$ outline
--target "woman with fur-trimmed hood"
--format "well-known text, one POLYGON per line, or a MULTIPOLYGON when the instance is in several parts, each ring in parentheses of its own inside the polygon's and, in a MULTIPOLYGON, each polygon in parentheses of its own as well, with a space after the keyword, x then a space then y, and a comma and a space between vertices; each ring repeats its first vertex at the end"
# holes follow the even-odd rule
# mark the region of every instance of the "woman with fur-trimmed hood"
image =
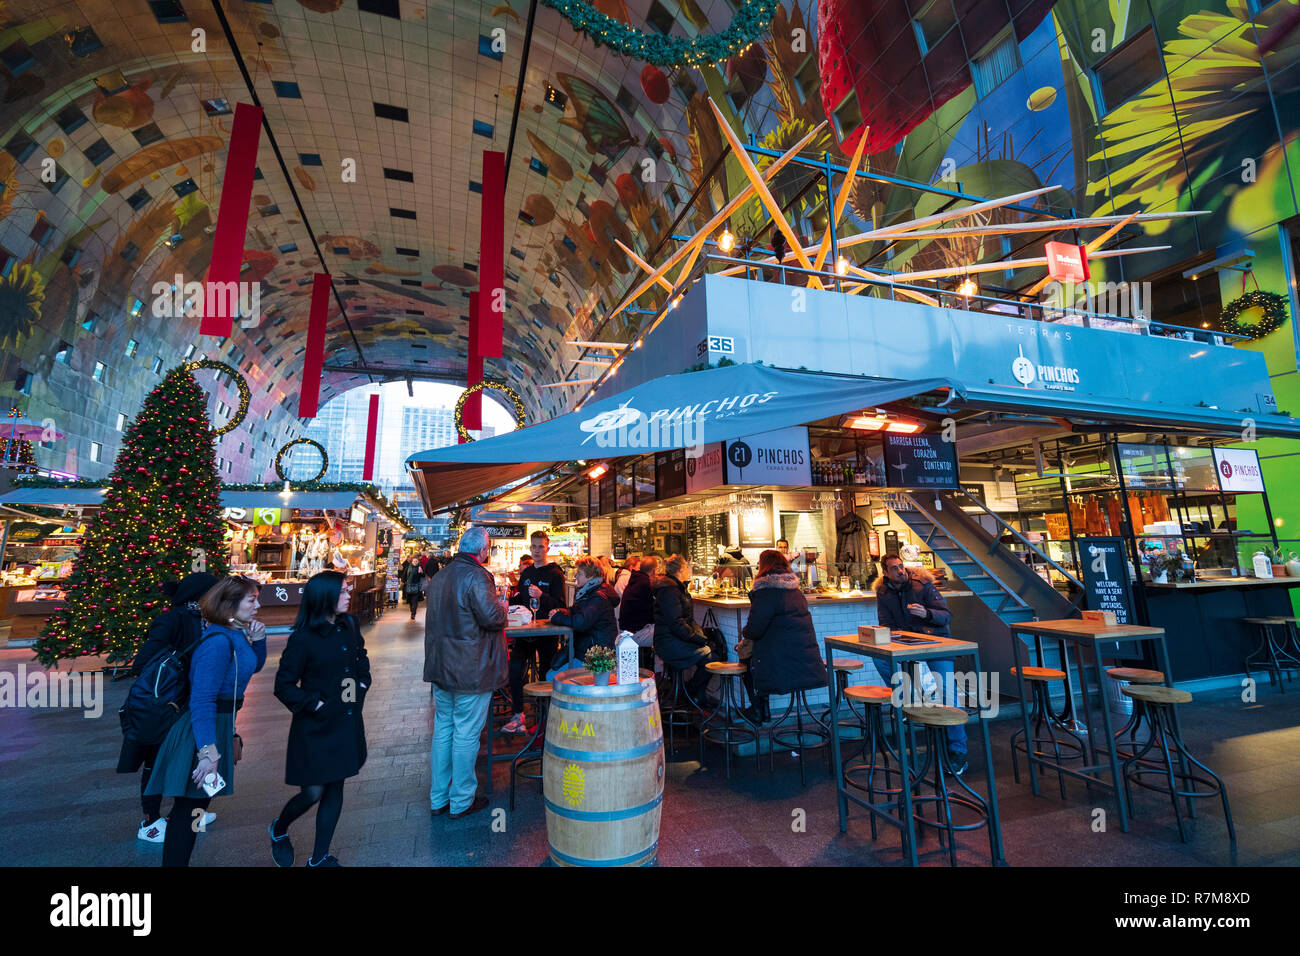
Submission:
POLYGON ((827 685, 827 674, 819 649, 811 616, 797 576, 791 570, 787 559, 778 551, 769 549, 761 553, 752 590, 749 594, 751 605, 749 617, 742 631, 743 638, 752 643, 753 649, 745 679, 747 689, 755 702, 749 717, 767 719, 767 695, 781 695, 827 685))

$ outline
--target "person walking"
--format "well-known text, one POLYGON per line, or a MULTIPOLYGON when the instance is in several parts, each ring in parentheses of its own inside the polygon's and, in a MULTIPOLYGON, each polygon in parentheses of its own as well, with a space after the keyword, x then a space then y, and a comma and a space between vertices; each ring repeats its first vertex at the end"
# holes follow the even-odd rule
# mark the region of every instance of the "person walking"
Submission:
POLYGON ((163 842, 163 867, 187 867, 197 835, 212 796, 227 796, 234 792, 234 766, 242 751, 242 739, 235 732, 235 716, 251 677, 263 668, 266 658, 265 626, 254 619, 259 607, 260 583, 240 575, 223 578, 201 599, 200 608, 207 624, 202 641, 190 656, 190 694, 188 711, 175 722, 161 744, 145 793, 176 798, 163 842), (204 787, 218 785, 210 794, 204 787))
MULTIPOLYGON (((139 677, 144 666, 159 655, 174 650, 179 652, 196 645, 202 638, 204 626, 199 601, 218 581, 217 576, 204 572, 195 572, 181 580, 169 582, 163 586, 163 591, 171 600, 170 608, 152 620, 146 639, 135 656, 130 671, 131 677, 139 677)), ((141 806, 145 816, 137 831, 137 839, 160 845, 164 841, 167 821, 161 814, 162 797, 158 795, 146 796, 145 791, 160 744, 147 745, 124 739, 117 768, 118 773, 140 773, 141 806)), ((206 813, 202 821, 204 827, 213 824, 216 814, 206 813)))
POLYGON ((371 683, 369 660, 356 618, 346 613, 352 589, 344 575, 330 571, 315 574, 307 583, 295 626, 282 653, 275 681, 275 695, 293 714, 287 746, 285 782, 301 790, 287 802, 270 827, 272 858, 278 867, 292 866, 296 857, 288 833, 289 826, 313 806, 317 806, 313 852, 306 863, 310 867, 339 867, 339 861, 328 851, 342 811, 344 780, 358 774, 368 755, 361 708, 371 683))
POLYGON ((486 808, 489 799, 477 795, 475 768, 481 730, 487 717, 493 692, 508 679, 504 630, 507 604, 497 599, 495 580, 483 565, 491 556, 491 541, 485 528, 471 527, 461 536, 457 553, 431 582, 425 628, 424 681, 433 685, 434 729, 430 753, 431 769, 430 812, 434 817, 449 811, 453 820, 486 808))
POLYGON ((403 576, 403 592, 410 609, 410 619, 414 621, 420 604, 424 597, 424 588, 427 578, 420 561, 412 560, 406 567, 403 576))

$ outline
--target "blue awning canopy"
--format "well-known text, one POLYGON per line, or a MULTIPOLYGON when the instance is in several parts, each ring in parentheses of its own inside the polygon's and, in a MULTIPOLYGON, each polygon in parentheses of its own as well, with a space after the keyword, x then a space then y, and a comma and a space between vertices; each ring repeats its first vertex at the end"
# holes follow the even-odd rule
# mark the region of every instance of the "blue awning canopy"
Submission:
POLYGON ((406 464, 429 512, 536 473, 556 462, 625 457, 734 439, 801 424, 942 389, 961 392, 957 383, 940 377, 915 381, 892 381, 800 371, 784 371, 757 364, 744 364, 662 377, 593 403, 563 416, 489 439, 412 454, 406 464))

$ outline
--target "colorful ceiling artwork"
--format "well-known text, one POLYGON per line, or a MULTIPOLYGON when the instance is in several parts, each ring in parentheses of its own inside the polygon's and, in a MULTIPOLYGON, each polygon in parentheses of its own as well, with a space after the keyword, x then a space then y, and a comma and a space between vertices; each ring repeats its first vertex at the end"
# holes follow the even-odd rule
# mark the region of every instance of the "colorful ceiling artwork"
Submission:
MULTIPOLYGON (((854 182, 841 231, 847 235, 966 201, 896 185, 901 178, 984 197, 1060 185, 1035 203, 1057 214, 1207 208, 1208 218, 1160 225, 1172 250, 1144 267, 1153 269, 1293 215, 1300 30, 1260 55, 1252 38, 1288 17, 1298 0, 1278 0, 1253 15, 1251 0, 1170 0, 1152 17, 1148 5, 1071 0, 783 0, 760 39, 725 62, 697 67, 651 65, 611 52, 542 3, 527 37, 527 1, 243 0, 195 0, 7 0, 0 9, 0 382, 36 416, 51 415, 70 436, 116 443, 103 408, 132 413, 159 373, 197 353, 239 365, 255 395, 247 424, 222 439, 233 480, 264 475, 280 442, 302 432, 295 415, 313 274, 326 271, 334 282, 321 401, 397 369, 464 381, 470 292, 478 285, 482 151, 507 151, 505 355, 487 362, 486 374, 519 390, 534 421, 566 411, 578 390, 540 387, 577 375, 575 340, 631 341, 644 319, 635 309, 606 319, 641 276, 621 244, 646 261, 660 260, 746 183, 708 102, 750 143, 759 169, 825 121, 805 155, 843 166, 866 135, 863 168, 879 178, 854 182), (198 336, 197 322, 160 307, 171 285, 202 280, 209 265, 235 106, 255 100, 266 110, 241 278, 261 284, 260 317, 239 322, 227 340, 198 336), (92 375, 103 388, 92 413, 68 395, 74 377, 92 375), (514 102, 525 45, 529 54, 517 114, 514 102), (1164 64, 1154 79, 1123 62, 1164 64), (1257 159, 1254 180, 1241 179, 1241 157, 1257 159)), ((595 8, 637 30, 680 37, 717 33, 732 23, 743 0, 602 0, 595 8)), ((895 271, 1013 255, 1029 241, 937 238, 857 246, 858 264, 895 271)), ((771 187, 803 234, 819 236, 830 218, 823 180, 809 167, 786 166, 771 187)), ((763 246, 770 217, 751 200, 728 223, 763 246)), ((229 383, 212 383, 214 407, 229 398, 229 383)), ((1023 219, 1024 212, 999 209, 989 223, 1023 219)), ((661 289, 638 300, 648 310, 664 302, 661 289)))

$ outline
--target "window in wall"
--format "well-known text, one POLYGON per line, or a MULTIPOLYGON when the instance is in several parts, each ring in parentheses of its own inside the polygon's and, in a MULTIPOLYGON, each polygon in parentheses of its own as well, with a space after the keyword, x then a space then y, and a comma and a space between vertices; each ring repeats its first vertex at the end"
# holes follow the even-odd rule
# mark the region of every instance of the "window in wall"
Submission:
POLYGON ((31 373, 25 370, 20 368, 15 379, 15 390, 21 394, 30 395, 33 377, 31 373))
POLYGON ((96 381, 103 383, 106 377, 106 367, 103 362, 96 361, 94 365, 94 369, 92 373, 92 378, 96 381))
POLYGON ((116 430, 123 432, 126 421, 126 415, 118 412, 116 422, 116 430))
POLYGON ((938 44, 956 25, 956 17, 951 0, 934 0, 915 15, 913 25, 921 55, 926 54, 938 44))
POLYGON ((803 101, 808 102, 816 93, 819 88, 820 80, 818 65, 818 56, 814 53, 810 53, 806 58, 793 77, 796 89, 803 101))
POLYGON ((840 139, 844 139, 847 135, 861 126, 863 122, 862 114, 857 99, 856 91, 851 91, 834 111, 833 117, 840 139))
POLYGON ((99 315, 93 311, 90 311, 82 322, 81 327, 88 332, 92 332, 96 331, 99 315))
POLYGON ((42 215, 39 215, 29 235, 37 245, 42 244, 52 228, 50 221, 42 215))
POLYGON ((187 348, 184 354, 183 358, 187 361, 193 354, 195 350, 195 346, 191 343, 187 348))
POLYGON ((2 247, 0 247, 0 277, 7 276, 12 270, 18 259, 15 255, 2 247))
POLYGON ((1108 113, 1151 86, 1164 76, 1164 67, 1154 31, 1150 26, 1128 40, 1095 66, 1093 72, 1094 87, 1101 113, 1108 113))
POLYGON ((1277 0, 1248 0, 1248 8, 1250 13, 1253 17, 1274 4, 1277 0))
POLYGON ((129 312, 132 317, 139 317, 143 312, 145 303, 140 298, 135 298, 129 312))
POLYGON ((152 365, 152 370, 155 374, 159 374, 161 372, 163 364, 163 360, 161 356, 156 355, 152 365))
POLYGON ((90 442, 90 460, 93 462, 100 462, 102 459, 102 444, 97 442, 90 442))
POLYGON ((1021 66, 1018 46, 1013 32, 1008 30, 990 45, 986 52, 976 57, 972 64, 972 73, 977 97, 981 98, 985 97, 1013 75, 1021 66))
POLYGON ((59 345, 54 356, 55 361, 60 362, 64 364, 68 364, 72 345, 66 341, 60 341, 59 345))
POLYGON ((129 358, 135 356, 138 350, 138 342, 134 339, 129 339, 125 349, 125 355, 129 358))

